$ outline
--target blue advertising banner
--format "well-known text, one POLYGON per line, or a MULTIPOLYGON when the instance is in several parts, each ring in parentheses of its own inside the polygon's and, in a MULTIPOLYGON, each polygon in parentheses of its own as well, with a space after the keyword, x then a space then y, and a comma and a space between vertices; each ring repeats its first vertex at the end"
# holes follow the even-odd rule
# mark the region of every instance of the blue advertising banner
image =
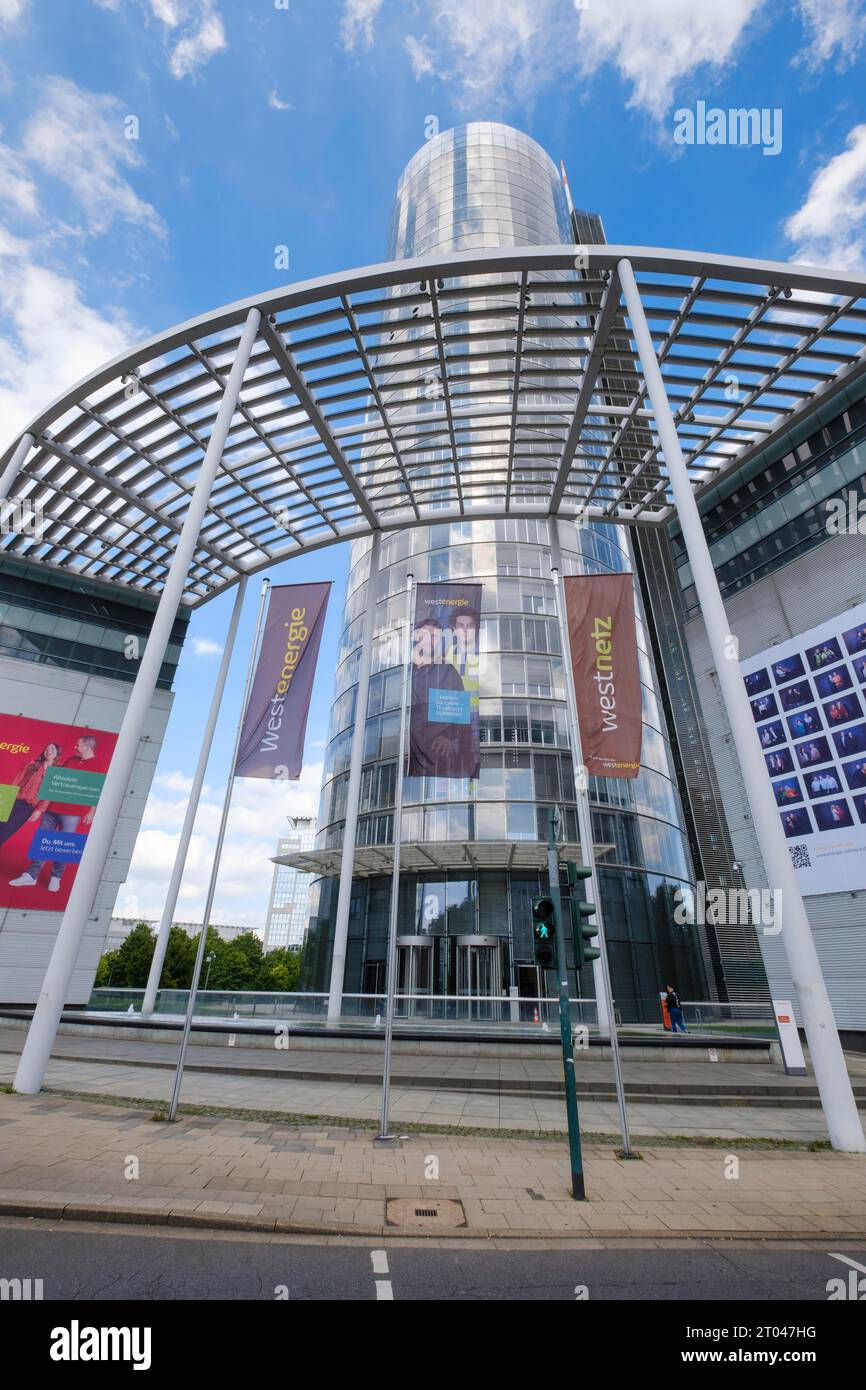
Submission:
POLYGON ((81 860, 86 842, 87 835, 73 832, 60 832, 41 830, 33 838, 29 852, 35 861, 49 861, 53 863, 77 863, 81 860))
POLYGON ((478 584, 428 583, 418 584, 412 640, 412 676, 409 735, 409 775, 477 779, 480 769, 479 667, 479 638, 482 586, 478 584))

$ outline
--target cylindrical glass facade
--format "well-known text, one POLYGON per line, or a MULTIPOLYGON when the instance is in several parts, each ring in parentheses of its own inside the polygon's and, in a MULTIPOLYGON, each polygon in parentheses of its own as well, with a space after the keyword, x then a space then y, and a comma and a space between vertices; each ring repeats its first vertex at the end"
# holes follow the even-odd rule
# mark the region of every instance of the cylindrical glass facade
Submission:
MULTIPOLYGON (((561 654, 554 607, 547 523, 513 518, 432 524, 383 537, 370 694, 366 714, 358 845, 391 844, 401 681, 393 633, 402 619, 408 569, 418 581, 473 580, 483 584, 480 705, 482 754, 479 780, 406 778, 402 840, 432 844, 458 840, 484 844, 486 867, 471 875, 437 871, 402 875, 398 937, 407 939, 401 960, 416 992, 504 994, 512 986, 525 996, 548 992, 532 958, 531 902, 546 886, 546 874, 509 869, 509 849, 515 842, 547 840, 547 808, 556 804, 564 810, 566 839, 578 839, 561 654), (469 937, 479 938, 479 952, 469 950, 469 937)), ((610 846, 599 872, 616 1002, 622 1019, 658 1019, 658 993, 673 978, 683 997, 706 997, 700 948, 694 928, 676 926, 673 893, 691 888, 692 873, 671 754, 636 587, 644 727, 641 772, 635 780, 591 779, 595 842, 610 846)), ((411 159, 399 182, 391 227, 391 259, 479 248, 570 241, 567 209, 558 170, 531 138, 504 125, 477 123, 436 136, 411 159)), ((336 848, 342 844, 363 615, 368 603, 369 540, 353 544, 316 844, 336 848)), ((353 887, 345 983, 346 992, 379 992, 384 986, 390 877, 357 878, 353 887)), ((564 574, 633 570, 630 543, 625 528, 559 522, 558 529, 564 574)), ((313 887, 305 985, 327 989, 339 880, 321 878, 313 887)), ((571 968, 571 993, 593 994, 591 968, 577 980, 571 968)), ((551 376, 536 401, 556 400, 556 378, 551 376)), ((507 447, 501 436, 490 433, 491 449, 507 447)), ((440 454, 417 466, 441 468, 440 454)))

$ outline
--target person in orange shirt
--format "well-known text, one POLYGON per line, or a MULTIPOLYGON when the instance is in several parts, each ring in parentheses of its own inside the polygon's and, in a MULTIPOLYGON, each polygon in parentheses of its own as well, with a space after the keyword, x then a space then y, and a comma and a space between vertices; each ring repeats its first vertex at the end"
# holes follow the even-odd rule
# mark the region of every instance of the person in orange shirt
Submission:
MULTIPOLYGON (((41 818, 41 828, 72 833, 77 832, 80 820, 87 828, 92 823, 95 807, 75 804, 39 802, 29 819, 35 822, 41 818)), ((96 757, 97 741, 94 735, 83 735, 77 740, 73 754, 61 763, 64 768, 95 771, 90 765, 96 757)), ((9 882, 9 887, 32 887, 36 885, 45 861, 31 860, 22 874, 9 882)), ((48 887, 51 892, 59 891, 66 864, 60 860, 52 863, 48 887)))

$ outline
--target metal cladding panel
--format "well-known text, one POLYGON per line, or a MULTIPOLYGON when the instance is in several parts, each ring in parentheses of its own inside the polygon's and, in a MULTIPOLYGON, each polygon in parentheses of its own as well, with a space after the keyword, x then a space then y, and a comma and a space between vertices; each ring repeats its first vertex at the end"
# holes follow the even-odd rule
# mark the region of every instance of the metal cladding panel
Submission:
MULTIPOLYGON (((831 619, 866 600, 866 536, 836 536, 725 601, 732 633, 738 636, 742 660, 831 619)), ((805 904, 837 1022, 841 1028, 866 1028, 866 890, 806 897, 805 904)), ((686 624, 686 634, 725 813, 734 848, 748 887, 766 887, 766 876, 703 623, 697 618, 686 624)), ((772 993, 778 997, 789 997, 792 986, 781 938, 758 933, 772 993)))

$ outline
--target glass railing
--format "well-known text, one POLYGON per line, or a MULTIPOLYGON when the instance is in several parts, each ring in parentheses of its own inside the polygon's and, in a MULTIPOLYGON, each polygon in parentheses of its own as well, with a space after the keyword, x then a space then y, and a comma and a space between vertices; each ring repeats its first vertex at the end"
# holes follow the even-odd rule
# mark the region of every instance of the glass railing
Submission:
MULTIPOLYGON (((442 1027, 457 1025, 493 1026, 498 1030, 522 1032, 559 1029, 559 1002, 557 998, 412 994, 395 997, 395 1022, 399 1025, 442 1027)), ((213 1018, 226 1022, 276 1022, 322 1025, 327 1021, 328 994, 324 993, 277 993, 199 990, 194 1011, 197 1019, 213 1018)), ((726 1037, 753 1037, 771 1041, 778 1035, 771 1003, 722 1003, 714 1001, 683 1001, 682 1010, 688 1034, 714 1037, 723 1042, 726 1037)), ((381 994, 344 994, 341 1021, 344 1026, 367 1026, 374 1030, 383 1026, 387 999, 381 994)), ((107 987, 93 990, 88 1009, 98 1012, 138 1014, 143 1000, 144 990, 107 987)), ((585 1027, 592 1034, 598 1032, 595 1000, 576 998, 569 1000, 572 1028, 585 1027)), ((177 1018, 185 1013, 188 997, 187 990, 159 990, 155 1011, 158 1016, 177 1018)), ((658 1022, 632 1022, 616 1011, 618 1029, 623 1036, 661 1036, 664 1032, 660 1000, 658 1022)))

